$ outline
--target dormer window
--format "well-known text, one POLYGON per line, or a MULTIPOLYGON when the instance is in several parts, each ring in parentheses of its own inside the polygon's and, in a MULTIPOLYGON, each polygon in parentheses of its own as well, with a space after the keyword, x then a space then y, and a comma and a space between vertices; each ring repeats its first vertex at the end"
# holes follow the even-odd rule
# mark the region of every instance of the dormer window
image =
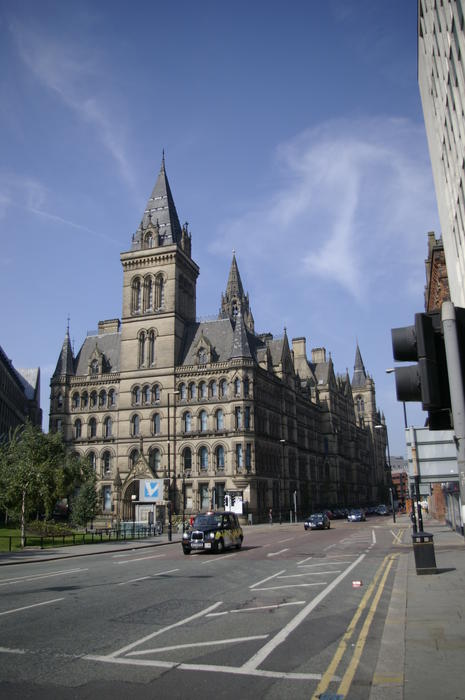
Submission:
POLYGON ((91 375, 95 375, 99 374, 99 363, 97 359, 95 359, 91 361, 90 366, 90 373, 91 375))
POLYGON ((206 348, 200 348, 200 350, 198 352, 198 364, 206 364, 207 362, 207 353, 205 349, 206 348))

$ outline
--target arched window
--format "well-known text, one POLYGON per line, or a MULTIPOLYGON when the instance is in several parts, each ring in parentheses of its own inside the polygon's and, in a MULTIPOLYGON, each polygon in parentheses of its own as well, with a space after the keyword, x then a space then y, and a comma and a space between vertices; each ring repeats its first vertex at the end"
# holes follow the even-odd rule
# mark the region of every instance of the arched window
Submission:
POLYGON ((104 421, 104 437, 106 438, 111 437, 112 433, 112 418, 108 416, 107 416, 104 421))
POLYGON ((207 430, 207 415, 206 411, 201 411, 199 415, 199 426, 201 431, 204 432, 207 430))
POLYGON ((80 419, 77 419, 74 424, 74 437, 75 439, 79 439, 81 438, 82 430, 82 423, 80 419))
POLYGON ((197 389, 195 383, 190 383, 189 386, 189 398, 191 399, 195 399, 197 395, 197 389))
POLYGON ((145 347, 146 343, 146 335, 145 331, 141 331, 139 335, 138 359, 138 366, 142 368, 145 364, 146 351, 145 347))
POLYGON ((162 276, 158 275, 155 282, 155 297, 154 301, 156 310, 160 309, 164 307, 164 281, 162 276))
POLYGON ((186 433, 191 431, 191 413, 189 412, 185 412, 183 416, 184 430, 186 433))
POLYGON ((191 470, 192 466, 192 453, 190 448, 186 447, 183 451, 182 455, 184 471, 189 470, 191 470))
POLYGON ((234 382, 234 392, 236 396, 240 395, 241 385, 240 379, 238 378, 236 378, 234 382))
POLYGON ((96 407, 97 403, 97 393, 96 391, 92 391, 90 395, 90 407, 96 407))
POLYGON ((200 398, 207 398, 207 386, 205 382, 203 380, 199 385, 199 394, 200 398))
POLYGON ((243 426, 242 414, 242 410, 241 407, 236 407, 235 410, 235 426, 236 430, 241 430, 243 426))
POLYGON ((92 469, 95 470, 96 468, 96 456, 94 452, 92 450, 87 456, 87 458, 92 469))
POLYGON ((221 397, 227 397, 228 391, 228 386, 227 381, 226 379, 222 379, 220 382, 220 393, 221 397))
POLYGON ((200 348, 198 352, 198 363, 201 364, 206 364, 207 362, 207 353, 205 349, 206 348, 200 348))
POLYGON ((113 407, 115 404, 116 398, 115 391, 114 389, 110 389, 108 393, 108 405, 109 407, 113 407))
POLYGON ((139 417, 136 413, 131 419, 131 432, 132 436, 138 436, 140 431, 140 419, 139 417))
POLYGON ((56 400, 57 404, 57 408, 60 409, 63 407, 63 396, 60 391, 60 393, 58 393, 56 400))
POLYGON ((214 398, 217 397, 217 383, 216 381, 212 381, 210 384, 210 397, 214 398))
POLYGON ((103 453, 102 460, 103 471, 104 475, 108 475, 111 471, 111 454, 108 450, 103 453))
POLYGON ((153 330, 149 332, 148 337, 148 362, 150 366, 153 366, 155 362, 155 333, 153 330))
POLYGON ((137 386, 133 388, 132 393, 132 401, 133 405, 138 405, 140 402, 140 396, 141 396, 140 392, 140 388, 141 387, 137 386))
POLYGON ((153 434, 159 434, 160 432, 160 415, 157 413, 153 415, 152 422, 152 430, 153 434))
POLYGON ((224 450, 223 446, 218 446, 215 451, 215 461, 216 469, 223 470, 224 468, 224 450))
POLYGON ((149 465, 153 473, 157 474, 160 469, 161 461, 161 455, 159 449, 155 448, 150 451, 149 456, 149 465))
POLYGON ((249 378, 247 377, 245 377, 243 381, 243 386, 244 396, 247 397, 249 396, 250 386, 249 378))
POLYGON ((251 407, 247 406, 244 409, 244 428, 247 430, 251 429, 250 428, 250 408, 251 407))
POLYGON ((80 397, 78 392, 76 392, 73 394, 72 403, 72 407, 75 409, 79 408, 80 404, 80 397))
POLYGON ((160 389, 159 385, 155 384, 152 388, 152 402, 158 402, 160 399, 160 389))
POLYGON ((236 464, 237 470, 241 470, 243 467, 243 448, 242 444, 236 444, 236 464))
POLYGON ((222 409, 218 409, 215 415, 216 429, 217 430, 223 430, 224 428, 224 418, 223 411, 222 409))
POLYGON ((97 375, 99 372, 99 363, 97 359, 93 359, 90 365, 90 374, 93 375, 97 375))
POLYGON ((142 389, 141 395, 143 404, 149 404, 150 402, 150 394, 151 396, 150 388, 148 385, 144 385, 142 389))
POLYGON ((132 283, 132 290, 131 309, 133 313, 140 313, 141 307, 141 284, 139 278, 135 278, 132 283))
POLYGON ((187 391, 185 383, 181 383, 179 386, 179 390, 180 394, 179 393, 180 399, 181 400, 186 400, 187 396, 187 391))
POLYGON ((199 452, 199 456, 200 468, 203 469, 208 469, 208 452, 207 447, 204 446, 200 448, 199 452))
POLYGON ((87 408, 88 404, 88 395, 87 391, 84 391, 82 395, 81 402, 82 409, 83 408, 87 408))
POLYGON ((107 395, 105 390, 103 389, 102 389, 99 394, 99 405, 100 407, 104 407, 106 404, 107 395))
POLYGON ((92 438, 96 437, 97 429, 97 424, 96 419, 92 417, 89 421, 89 437, 92 438))
POLYGON ((146 233, 144 241, 144 246, 146 249, 154 247, 153 246, 153 235, 151 231, 150 231, 146 233))
POLYGON ((152 310, 153 306, 153 281, 151 277, 147 277, 144 282, 144 311, 148 311, 152 310))
POLYGON ((139 452, 137 449, 133 449, 135 450, 132 450, 129 457, 130 467, 133 468, 137 463, 139 459, 139 452))

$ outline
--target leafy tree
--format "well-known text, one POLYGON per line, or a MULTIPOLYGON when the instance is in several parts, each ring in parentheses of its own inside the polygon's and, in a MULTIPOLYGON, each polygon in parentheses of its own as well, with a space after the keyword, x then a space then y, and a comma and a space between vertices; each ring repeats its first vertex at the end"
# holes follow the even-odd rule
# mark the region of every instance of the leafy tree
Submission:
POLYGON ((37 427, 29 422, 17 428, 10 435, 9 440, 0 445, 0 504, 9 511, 19 515, 20 521, 22 546, 24 546, 25 525, 29 515, 33 512, 43 512, 47 520, 52 517, 54 508, 58 499, 70 495, 87 476, 87 467, 83 466, 78 456, 69 452, 60 433, 51 433, 45 434, 37 427))
POLYGON ((93 519, 97 512, 99 501, 95 485, 95 478, 93 479, 89 479, 80 486, 78 492, 72 500, 71 516, 72 524, 84 526, 88 521, 93 519))

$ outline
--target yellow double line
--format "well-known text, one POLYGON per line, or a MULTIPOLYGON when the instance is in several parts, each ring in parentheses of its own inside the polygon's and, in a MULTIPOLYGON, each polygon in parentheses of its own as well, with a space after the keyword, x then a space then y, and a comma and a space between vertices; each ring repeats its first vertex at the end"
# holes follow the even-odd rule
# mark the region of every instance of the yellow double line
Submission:
POLYGON ((386 555, 365 593, 329 665, 313 695, 311 700, 317 700, 328 688, 348 648, 348 644, 354 633, 357 625, 365 608, 366 608, 380 578, 380 583, 371 603, 369 610, 357 640, 355 644, 351 660, 337 690, 337 694, 345 697, 348 693, 361 657, 377 607, 385 586, 388 575, 395 559, 398 555, 386 555))

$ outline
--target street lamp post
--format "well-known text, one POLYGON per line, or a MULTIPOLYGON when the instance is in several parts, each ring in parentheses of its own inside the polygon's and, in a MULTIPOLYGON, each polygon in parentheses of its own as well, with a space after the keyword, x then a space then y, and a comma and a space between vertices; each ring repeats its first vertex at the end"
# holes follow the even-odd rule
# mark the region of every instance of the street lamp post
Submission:
MULTIPOLYGON (((167 396, 168 406, 168 431, 167 435, 168 439, 168 450, 167 454, 168 460, 168 541, 172 541, 172 510, 171 487, 171 449, 170 426, 170 396, 175 396, 181 392, 178 391, 171 392, 168 392, 167 396)), ((174 435, 176 435, 176 422, 174 422, 174 435)), ((174 400, 174 417, 175 415, 176 402, 174 400)), ((175 453, 174 455, 174 475, 175 473, 175 453)), ((175 448, 175 437, 174 439, 174 450, 175 448)))
POLYGON ((281 501, 282 497, 281 481, 283 477, 284 471, 284 453, 286 441, 285 439, 280 439, 281 449, 282 447, 281 468, 279 478, 279 523, 282 524, 282 505, 281 501))
POLYGON ((137 497, 135 493, 134 492, 131 496, 132 505, 133 513, 133 539, 135 539, 135 532, 136 512, 136 501, 137 497))
POLYGON ((182 473, 177 477, 182 479, 182 530, 184 534, 185 528, 185 507, 186 503, 185 494, 185 477, 189 478, 190 476, 190 472, 183 469, 182 473))

